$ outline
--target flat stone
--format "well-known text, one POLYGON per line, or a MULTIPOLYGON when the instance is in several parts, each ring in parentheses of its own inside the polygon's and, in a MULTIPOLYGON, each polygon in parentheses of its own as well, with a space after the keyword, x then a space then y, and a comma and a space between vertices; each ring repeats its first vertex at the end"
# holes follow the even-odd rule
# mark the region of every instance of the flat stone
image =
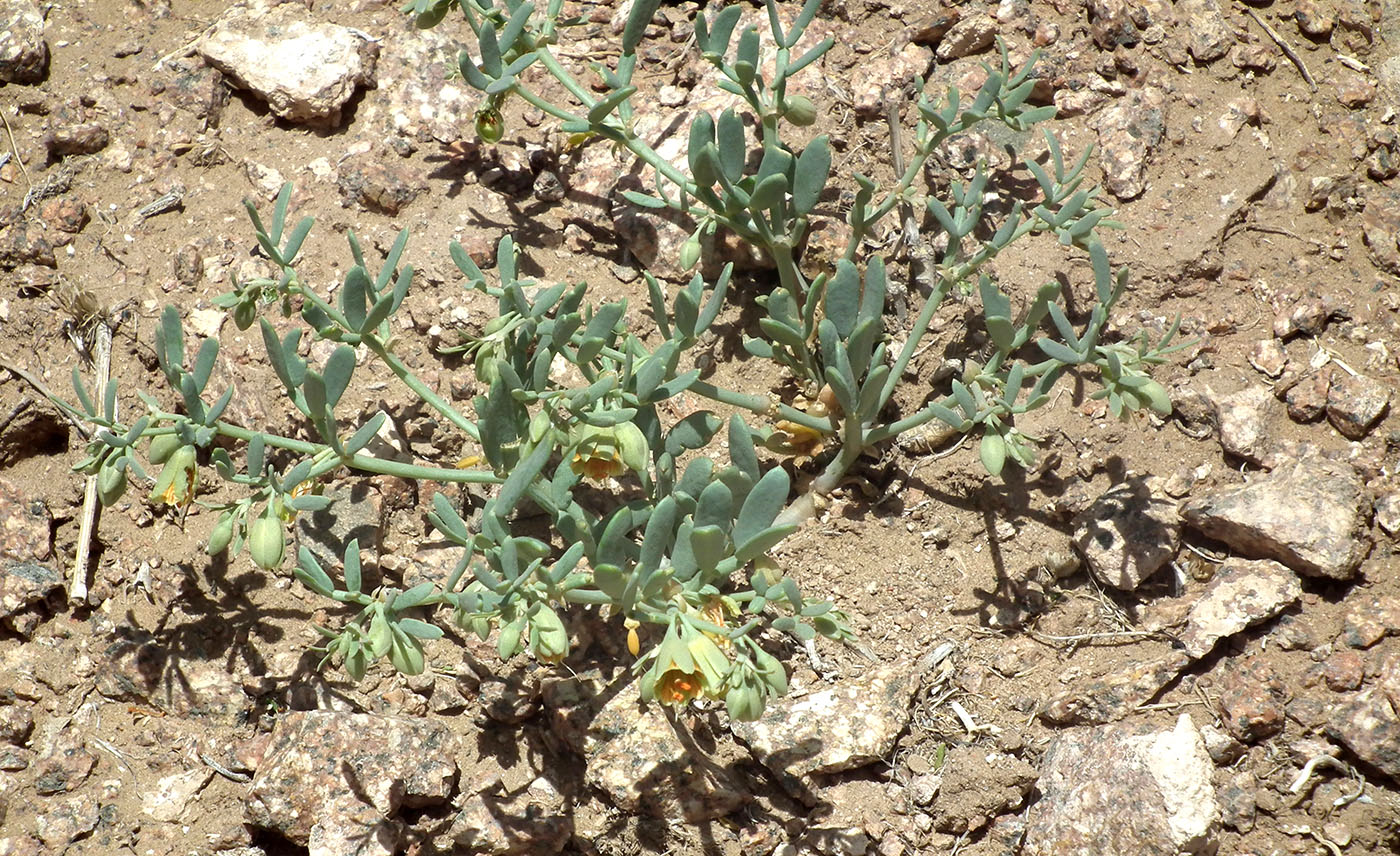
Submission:
POLYGON ((214 774, 213 770, 207 767, 200 767, 163 776, 157 781, 154 789, 144 794, 142 798, 142 811, 154 820, 160 822, 173 822, 180 819, 191 802, 208 783, 214 774))
MULTIPOLYGON (((889 98, 901 98, 909 87, 913 86, 926 75, 932 62, 932 53, 929 48, 911 43, 904 46, 894 54, 873 58, 862 65, 861 72, 852 82, 852 98, 857 113, 866 118, 884 117, 889 98)), ((938 50, 940 54, 949 43, 945 40, 938 50)))
POLYGON ((1120 200, 1132 199, 1142 194, 1146 188, 1146 167, 1148 159, 1163 139, 1165 131, 1165 95, 1159 88, 1148 87, 1131 92, 1097 114, 1093 121, 1099 140, 1099 159, 1103 170, 1105 188, 1120 200))
POLYGON ((239 86, 249 90, 267 103, 273 114, 292 122, 335 126, 340 123, 342 109, 360 86, 373 87, 378 46, 350 28, 331 24, 312 24, 286 14, 284 5, 266 16, 241 15, 224 18, 197 45, 197 50, 212 65, 224 72, 239 86))
POLYGON ((1254 657, 1228 669, 1221 670, 1216 701, 1217 710, 1226 729, 1231 735, 1245 743, 1253 743, 1282 732, 1285 722, 1285 706, 1288 696, 1285 686, 1273 666, 1261 658, 1254 657))
POLYGON ((61 853, 69 843, 87 835, 95 829, 100 819, 100 809, 96 797, 90 794, 81 794, 58 801, 51 805, 45 805, 35 819, 37 834, 52 853, 61 853))
POLYGON ((144 631, 116 638, 105 650, 106 664, 96 675, 96 687, 101 694, 111 699, 135 702, 175 715, 206 718, 232 725, 239 724, 245 717, 250 701, 243 691, 240 681, 226 669, 222 658, 206 660, 196 659, 197 651, 183 651, 177 665, 169 650, 144 631))
POLYGON ((1043 797, 1029 809, 1023 853, 1027 856, 1096 856, 1131 853, 1137 856, 1171 856, 1210 853, 1216 845, 1220 811, 1212 782, 1213 766, 1191 717, 1183 714, 1173 730, 1158 730, 1124 726, 1105 726, 1074 730, 1058 735, 1046 753, 1038 786, 1043 797))
POLYGON ((885 666, 838 686, 801 696, 775 700, 756 722, 732 722, 729 729, 752 750, 764 765, 786 780, 857 768, 885 758, 910 719, 909 704, 919 683, 917 677, 901 667, 885 666))
POLYGON ((1270 560, 1247 560, 1233 559, 1220 566, 1199 599, 1191 606, 1185 630, 1178 637, 1188 655, 1197 659, 1209 653, 1220 639, 1229 637, 1253 625, 1278 614, 1301 597, 1301 585, 1295 573, 1277 562, 1270 560))
POLYGON ((1229 775, 1216 793, 1222 809, 1222 825, 1245 834, 1253 829, 1257 815, 1257 806, 1256 795, 1259 790, 1259 784, 1253 772, 1246 770, 1229 775))
POLYGON ((1129 0, 1088 0, 1085 4, 1088 12, 1091 33, 1095 44, 1105 51, 1112 51, 1121 46, 1131 47, 1141 42, 1141 30, 1150 25, 1143 5, 1129 0))
POLYGON ((1049 699, 1040 710, 1039 718, 1047 724, 1057 726, 1082 725, 1099 725, 1124 719, 1135 711, 1138 706, 1152 698, 1190 662, 1190 658, 1180 652, 1172 652, 1163 656, 1132 664, 1067 690, 1049 699))
POLYGON ((422 178, 406 167, 386 164, 370 153, 345 159, 339 166, 337 184, 343 206, 396 215, 428 189, 422 178))
POLYGON ((1348 439, 1357 440, 1364 438, 1386 414, 1390 400, 1390 386, 1374 379, 1342 371, 1333 373, 1327 396, 1326 410, 1329 422, 1348 439))
POLYGON ((1314 422, 1322 417, 1326 411, 1328 395, 1333 376, 1333 369, 1330 365, 1305 373, 1283 391, 1283 397, 1289 417, 1297 422, 1304 423, 1314 422))
POLYGON ((712 749, 706 758, 697 758, 688 747, 716 744, 704 721, 671 713, 660 704, 640 704, 634 679, 605 685, 600 678, 548 682, 544 691, 545 703, 552 713, 556 732, 582 756, 586 764, 585 783, 601 791, 613 804, 622 810, 694 823, 721 817, 741 807, 748 798, 745 788, 715 756, 723 750, 712 749))
POLYGON ((1361 599, 1350 605, 1344 617, 1341 639, 1348 647, 1361 649, 1368 648, 1390 634, 1400 633, 1400 598, 1392 596, 1374 596, 1361 599))
POLYGON ((1074 543, 1085 557, 1089 570, 1100 583, 1125 591, 1133 591, 1172 559, 1178 549, 1180 537, 1180 522, 1177 502, 1165 494, 1157 480, 1136 480, 1119 484, 1103 494, 1074 519, 1074 543))
POLYGON ((538 778, 519 794, 501 796, 477 794, 467 799, 446 834, 449 841, 443 851, 456 847, 462 852, 486 856, 519 856, 523 854, 540 854, 544 856, 560 852, 570 840, 573 830, 569 809, 563 797, 545 778, 538 778))
POLYGON ((34 784, 35 792, 42 796, 54 795, 77 790, 86 781, 97 761, 95 755, 86 748, 83 735, 70 725, 42 737, 36 750, 37 758, 33 764, 35 776, 34 784))
POLYGON ((56 159, 70 155, 93 154, 105 148, 110 141, 110 134, 106 127, 96 122, 82 122, 69 124, 65 123, 51 129, 44 136, 42 142, 52 158, 56 159))
POLYGON ((1251 365, 1270 378, 1276 378, 1281 375, 1287 362, 1287 357, 1281 342, 1277 339, 1271 338, 1257 341, 1250 351, 1248 359, 1251 365))
POLYGON ((434 721, 325 711, 287 713, 277 722, 268 751, 250 788, 244 811, 249 824, 273 830, 309 850, 310 856, 392 856, 397 850, 401 831, 394 817, 401 807, 418 807, 442 803, 449 798, 457 776, 458 739, 444 726, 434 721))
POLYGON ((49 51, 44 38, 44 13, 37 0, 0 0, 0 81, 15 83, 37 83, 43 80, 48 67, 49 51))
POLYGON ((929 813, 935 818, 934 828, 939 831, 957 835, 980 829, 990 820, 1010 809, 1018 808, 1037 780, 1037 769, 1022 759, 1001 752, 990 752, 984 747, 954 747, 948 751, 942 768, 941 785, 931 801, 929 813))
POLYGON ((1368 187, 1365 193, 1365 206, 1361 213, 1361 229, 1371 262, 1383 271, 1392 275, 1400 276, 1400 192, 1382 187, 1368 187))
POLYGON ((1378 496, 1375 500, 1374 505, 1375 519, 1378 526, 1388 535, 1393 537, 1400 536, 1400 493, 1388 493, 1378 496))
POLYGON ((1345 744, 1352 753, 1395 781, 1400 781, 1400 711, 1382 686, 1374 686, 1363 691, 1352 698, 1334 705, 1325 727, 1328 736, 1345 744))
POLYGON ((1276 559, 1300 574, 1338 579, 1352 579, 1371 547, 1366 524, 1362 483, 1350 465, 1322 461, 1305 461, 1282 467, 1241 487, 1227 489, 1186 503, 1181 512, 1184 519, 1197 530, 1230 546, 1247 557, 1276 559))
POLYGON ((0 619, 27 637, 39 619, 38 615, 25 616, 33 607, 51 602, 63 590, 63 579, 59 572, 47 565, 30 562, 15 562, 0 559, 0 619))

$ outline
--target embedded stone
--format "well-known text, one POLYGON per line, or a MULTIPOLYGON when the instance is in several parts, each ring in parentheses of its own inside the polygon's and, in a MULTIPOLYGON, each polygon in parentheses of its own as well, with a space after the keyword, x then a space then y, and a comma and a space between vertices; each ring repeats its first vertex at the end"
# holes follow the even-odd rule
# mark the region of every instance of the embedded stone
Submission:
POLYGON ((1188 41, 1188 49, 1192 57, 1199 63, 1208 63, 1225 56, 1234 41, 1233 34, 1216 0, 1183 0, 1177 7, 1188 41))
POLYGON ((976 14, 961 19, 951 26, 938 45, 936 53, 939 60, 945 62, 978 53, 992 46, 998 31, 997 23, 990 15, 976 14))
POLYGON ((493 856, 519 856, 523 854, 546 856, 559 852, 569 843, 573 829, 568 805, 556 789, 544 778, 537 778, 519 793, 506 795, 476 794, 466 800, 447 833, 448 845, 443 847, 444 852, 461 847, 460 852, 493 856))
POLYGON ((1216 409, 1218 439, 1223 450, 1228 454, 1257 463, 1265 454, 1268 444, 1268 411, 1272 398, 1272 391, 1266 386, 1251 386, 1229 394, 1218 394, 1208 389, 1207 393, 1216 409))
POLYGON ((1390 398, 1389 386, 1373 379, 1344 372, 1334 372, 1327 394, 1326 410, 1329 421, 1341 434, 1354 441, 1364 438, 1384 416, 1388 409, 1390 398))
POLYGON ((1065 691, 1049 699, 1040 710, 1039 718, 1047 724, 1056 726, 1079 725, 1099 725, 1123 719, 1135 711, 1139 705, 1151 699, 1192 660, 1183 653, 1176 651, 1144 661, 1136 661, 1123 668, 1065 691))
POLYGON ((3 0, 0 4, 0 81, 25 84, 41 82, 47 71, 49 60, 49 50, 44 38, 44 13, 37 0, 3 0))
POLYGON ((1325 461, 1301 461, 1289 466, 1283 466, 1242 486, 1186 502, 1181 515, 1194 528, 1252 558, 1272 558, 1305 575, 1341 579, 1353 579, 1371 546, 1364 512, 1363 485, 1351 466, 1325 461))
POLYGON ((1130 93, 1096 114, 1094 121, 1099 141, 1099 157, 1104 175, 1104 185, 1117 199, 1126 200, 1140 196, 1146 188, 1146 163, 1165 135, 1165 94, 1155 86, 1129 92, 1130 93))
POLYGON ((1250 658, 1237 667, 1222 670, 1216 700, 1217 710, 1226 729, 1231 735, 1245 743, 1253 743, 1279 733, 1285 725, 1285 705, 1289 697, 1282 680, 1271 664, 1259 658, 1250 658))
POLYGON ((1270 378, 1276 378, 1281 375, 1287 362, 1287 357, 1282 344, 1276 339, 1272 338, 1257 341, 1251 349, 1248 359, 1251 365, 1270 378))
POLYGON ((1232 559, 1221 566, 1188 614, 1186 628, 1178 637, 1187 653, 1193 658, 1203 657, 1211 651, 1217 642, 1278 614, 1302 597, 1301 585, 1295 573, 1277 562, 1269 560, 1252 561, 1232 559))
POLYGON ((1334 705, 1325 727, 1328 736, 1343 743, 1358 757, 1395 781, 1400 781, 1400 711, 1382 686, 1373 686, 1350 699, 1334 705))

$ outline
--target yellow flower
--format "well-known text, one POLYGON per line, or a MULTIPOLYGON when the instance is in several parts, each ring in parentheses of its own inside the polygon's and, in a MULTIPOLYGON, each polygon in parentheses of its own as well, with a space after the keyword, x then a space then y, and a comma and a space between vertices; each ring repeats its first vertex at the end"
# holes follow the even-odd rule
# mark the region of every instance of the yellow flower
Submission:
POLYGON ((572 471, 576 474, 599 482, 622 475, 628 469, 616 451, 596 447, 585 452, 582 448, 573 455, 570 465, 572 471))
POLYGON ((702 675, 699 671, 688 673, 675 668, 664 673, 657 683, 655 690, 656 699, 663 704, 678 705, 686 703, 698 697, 704 688, 702 675))
POLYGON ((681 705, 701 696, 716 699, 723 698, 727 690, 726 679, 732 665, 714 641, 705 634, 687 628, 681 632, 674 622, 669 628, 658 650, 656 657, 642 682, 643 698, 655 700, 667 705, 681 705), (682 640, 682 632, 687 638, 682 640))
POLYGON ((198 468, 195 448, 191 446, 182 446, 169 456, 148 498, 152 501, 183 508, 188 506, 193 500, 196 492, 198 468))

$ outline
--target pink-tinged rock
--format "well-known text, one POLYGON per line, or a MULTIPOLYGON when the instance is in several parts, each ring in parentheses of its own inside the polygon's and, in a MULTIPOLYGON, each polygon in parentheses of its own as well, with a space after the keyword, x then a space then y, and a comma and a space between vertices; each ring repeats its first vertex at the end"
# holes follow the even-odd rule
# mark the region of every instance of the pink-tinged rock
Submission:
POLYGON ((1145 7, 1131 0, 1087 0, 1086 5, 1093 41, 1103 50, 1112 51, 1121 46, 1133 47, 1142 39, 1140 31, 1150 25, 1145 7))
POLYGON ((431 139, 445 145, 473 137, 476 110, 482 95, 455 76, 459 51, 464 47, 460 38, 447 27, 423 29, 414 26, 411 16, 399 16, 388 21, 399 31, 390 36, 393 48, 382 53, 375 64, 377 94, 357 110, 357 123, 361 109, 365 118, 382 122, 407 139, 431 139))
POLYGON ((92 832, 100 821, 99 804, 94 794, 81 794, 42 805, 36 817, 36 826, 39 837, 48 848, 50 853, 63 853, 69 843, 92 832))
POLYGON ((1363 484, 1349 465, 1325 461, 1302 461, 1282 467, 1247 484, 1190 501, 1183 507, 1182 517, 1200 532, 1224 542, 1247 557, 1276 559, 1300 574, 1338 579, 1352 579, 1371 548, 1363 500, 1363 484))
POLYGON ((1306 423, 1317 421, 1325 414, 1327 399, 1333 375, 1333 366, 1327 365, 1295 377, 1285 377, 1275 388, 1275 394, 1282 394, 1289 417, 1297 422, 1306 423))
POLYGON ((46 507, 38 497, 27 493, 14 483, 6 479, 0 479, 0 558, 14 559, 23 562, 43 562, 51 556, 52 520, 46 507))
POLYGON ((61 600, 63 580, 59 573, 50 566, 31 562, 17 562, 0 560, 0 622, 24 637, 30 636, 43 618, 42 612, 55 608, 61 600))
POLYGON ((1285 705, 1288 699, 1288 694, 1281 678, 1269 663, 1260 658, 1252 658, 1236 666, 1221 670, 1216 696, 1217 710, 1225 727, 1230 734, 1245 743, 1253 743, 1281 732, 1285 723, 1285 705))
POLYGON ((1377 267, 1390 274, 1400 276, 1400 203, 1400 192, 1382 187, 1370 187, 1365 194, 1365 206, 1361 215, 1361 227, 1369 258, 1377 267))
POLYGON ((1332 4, 1313 0, 1297 0, 1293 13, 1293 17, 1301 34, 1313 39, 1325 39, 1331 34, 1336 22, 1335 15, 1331 13, 1332 4))
POLYGON ((1159 88, 1149 87, 1133 91, 1097 114, 1094 123, 1099 139, 1099 158, 1104 174, 1104 186, 1119 200, 1132 199, 1142 194, 1146 187, 1145 177, 1147 161, 1162 140, 1165 132, 1165 96, 1159 88))
POLYGON ((1375 519, 1381 530, 1392 537, 1400 536, 1400 493, 1388 493, 1377 497, 1374 503, 1375 519))
POLYGON ((1372 686, 1352 698, 1333 707, 1325 728, 1328 736, 1343 743, 1358 757, 1395 781, 1400 781, 1400 710, 1382 686, 1372 686))
POLYGON ((1377 87, 1374 80, 1359 73, 1348 71, 1342 71, 1335 85, 1336 96, 1339 103, 1351 109, 1359 109, 1369 104, 1376 94, 1377 87))
MULTIPOLYGON (((932 51, 921 45, 910 43, 891 56, 872 59, 861 66, 859 75, 852 81, 852 96, 856 112, 866 118, 884 117, 889 98, 902 99, 907 88, 914 85, 926 75, 932 60, 932 51)), ((940 54, 949 42, 945 40, 939 49, 940 54)))
POLYGON ((1028 812, 1024 846, 1019 852, 1027 856, 1103 856, 1107 854, 1133 854, 1137 856, 1172 856, 1211 853, 1217 845, 1220 810, 1212 782, 1213 764, 1190 717, 1183 713, 1174 729, 1166 730, 1128 726, 1107 726, 1069 731, 1056 737, 1045 757, 1038 787, 1043 796, 1028 812))
POLYGON ((359 87, 373 87, 378 46, 350 28, 338 25, 309 23, 284 12, 291 7, 283 6, 265 16, 240 15, 223 18, 196 46, 207 62, 226 73, 239 86, 250 90, 267 103, 274 114, 291 122, 336 126, 340 123, 342 109, 359 87))
POLYGON ((195 650, 184 651, 177 663, 168 649, 145 632, 116 638, 105 650, 106 665, 96 675, 97 690, 108 698, 134 702, 176 715, 190 717, 205 717, 232 725, 241 722, 245 717, 250 701, 243 691, 240 681, 228 672, 222 657, 210 660, 199 659, 195 650))
POLYGON ((1356 690, 1360 687, 1365 675, 1365 665, 1360 655, 1355 650, 1343 649, 1333 653, 1323 662, 1322 675, 1323 679, 1328 688, 1336 692, 1356 690))
POLYGON ((1191 658, 1203 657, 1211 651, 1217 642, 1278 614, 1301 597, 1301 585, 1295 573, 1277 562, 1269 560, 1246 560, 1232 559, 1220 567, 1188 614, 1186 626, 1178 638, 1191 658))
POLYGON ((1400 599, 1392 596, 1376 596, 1362 599, 1350 605, 1343 621, 1341 641, 1352 648, 1362 649, 1370 647, 1389 634, 1400 633, 1400 599))
POLYGON ((393 856, 399 846, 399 824, 393 819, 400 809, 444 803, 451 795, 457 776, 458 739, 444 726, 434 721, 323 711, 288 713, 278 722, 266 756, 250 788, 245 814, 251 824, 273 830, 308 849, 312 856, 393 856))
POLYGON ((36 0, 9 0, 0 7, 0 81, 12 83, 36 83, 42 81, 48 68, 49 50, 44 38, 44 10, 36 0))
POLYGON ((1364 376, 1344 372, 1334 372, 1327 395, 1326 410, 1329 422, 1342 434, 1351 440, 1359 440, 1365 437, 1387 413, 1390 400, 1390 385, 1364 376))
POLYGON ((1076 546, 1085 557, 1089 570, 1100 583, 1125 591, 1133 591, 1171 560, 1179 546, 1180 526, 1178 503, 1163 492, 1159 480, 1139 480, 1122 483, 1105 492, 1074 520, 1076 546))
POLYGON ((730 723, 731 732, 750 748, 763 764, 788 782, 815 774, 836 772, 864 766, 885 757, 909 721, 909 705, 918 684, 917 676, 897 667, 882 667, 841 685, 799 697, 789 697, 772 702, 759 721, 730 723))
POLYGON ((570 840, 573 829, 570 807, 560 793, 544 777, 532 781, 522 792, 509 794, 477 794, 467 799, 449 829, 443 851, 477 854, 484 856, 544 856, 560 852, 570 840))

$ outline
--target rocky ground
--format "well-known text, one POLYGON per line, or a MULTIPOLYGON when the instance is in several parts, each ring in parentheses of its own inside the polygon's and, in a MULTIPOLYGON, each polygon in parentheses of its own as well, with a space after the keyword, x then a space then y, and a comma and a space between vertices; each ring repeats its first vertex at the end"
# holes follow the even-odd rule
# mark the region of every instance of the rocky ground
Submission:
MULTIPOLYGON (((171 302, 198 335, 221 337, 216 382, 237 388, 230 419, 298 432, 254 335, 238 332, 211 300, 240 280, 269 273, 241 208, 246 196, 265 210, 285 180, 295 182, 294 210, 319 217, 299 272, 325 288, 348 266, 347 229, 381 259, 404 226, 419 279, 400 317, 405 360, 444 395, 464 403, 476 392, 469 368, 436 350, 490 319, 482 299, 461 289, 446 244, 458 239, 485 268, 501 235, 514 233, 529 274, 645 301, 637 265, 675 273, 671 234, 614 196, 627 165, 604 145, 573 147, 542 116, 511 103, 499 146, 474 140, 475 94, 449 75, 465 26, 416 32, 391 3, 365 0, 204 4, 174 0, 0 1, 0 637, 0 854, 701 853, 938 854, 1367 854, 1400 850, 1400 434, 1390 417, 1400 345, 1399 7, 1377 0, 982 2, 828 1, 813 29, 837 46, 802 79, 834 144, 836 175, 890 176, 890 110, 911 126, 913 81, 975 89, 999 35, 1018 59, 1041 47, 1039 100, 1061 108, 1049 127, 1071 159, 1089 147, 1124 228, 1105 237, 1114 261, 1135 272, 1113 329, 1162 331, 1178 314, 1192 343, 1160 371, 1177 404, 1173 417, 1121 425, 1071 383, 1023 429, 1045 441, 1035 470, 989 480, 970 445, 904 444, 777 550, 787 571, 852 614, 860 645, 791 651, 793 693, 756 724, 728 723, 721 710, 638 708, 618 624, 578 617, 575 653, 563 667, 496 659, 494 645, 450 637, 430 647, 433 670, 410 680, 379 666, 359 685, 317 665, 310 623, 337 620, 292 578, 202 554, 213 514, 167 517, 133 491, 99 518, 86 596, 69 600, 83 508, 82 431, 46 401, 41 386, 67 396, 72 368, 93 374, 76 347, 109 324, 121 412, 139 412, 138 389, 170 402, 151 350, 156 316, 171 302)), ((425 528, 428 488, 378 478, 334 484, 338 518, 300 520, 303 544, 361 538, 389 584, 431 576, 456 559, 425 528)), ((691 40, 696 2, 661 9, 639 65, 649 132, 663 140, 713 94, 691 40)), ((471 450, 369 366, 356 386, 364 417, 385 409, 416 457, 449 463, 471 450)), ((611 57, 626 5, 568 2, 585 21, 560 48, 574 68, 611 57)), ((1003 170, 1004 148, 1044 142, 987 132, 949 144, 928 172, 937 189, 981 157, 1003 170)), ((746 296, 711 351, 717 378, 758 389, 776 381, 742 359, 737 337, 754 318, 746 296)), ((936 344, 915 367, 926 387, 958 352, 968 306, 940 309, 936 344)), ((1002 285, 1032 289, 1056 273, 1084 289, 1085 275, 1026 252, 997 262, 1002 285)), ((822 205, 823 228, 837 233, 850 198, 834 192, 822 205)), ((755 270, 745 294, 771 288, 755 270)))

